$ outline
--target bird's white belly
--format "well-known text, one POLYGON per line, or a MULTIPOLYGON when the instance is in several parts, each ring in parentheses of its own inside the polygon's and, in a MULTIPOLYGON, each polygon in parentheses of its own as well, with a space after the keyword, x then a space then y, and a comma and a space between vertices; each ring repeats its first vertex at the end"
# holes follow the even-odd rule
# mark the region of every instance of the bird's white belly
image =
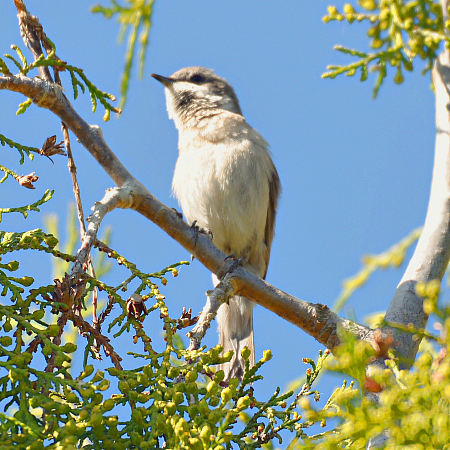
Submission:
POLYGON ((232 253, 239 257, 244 256, 250 246, 258 245, 263 239, 267 212, 269 191, 267 175, 261 163, 256 163, 262 158, 254 158, 254 154, 246 148, 245 142, 237 149, 225 144, 209 144, 206 148, 188 147, 181 152, 176 165, 173 183, 173 190, 182 208, 188 223, 197 220, 199 226, 212 230, 214 244, 225 253, 232 253))

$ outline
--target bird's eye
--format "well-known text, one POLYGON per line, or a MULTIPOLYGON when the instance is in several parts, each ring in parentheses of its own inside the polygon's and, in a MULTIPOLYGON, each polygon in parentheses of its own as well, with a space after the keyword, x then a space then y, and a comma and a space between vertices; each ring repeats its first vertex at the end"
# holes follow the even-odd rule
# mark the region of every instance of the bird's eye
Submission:
POLYGON ((202 75, 196 74, 192 76, 191 76, 189 81, 194 82, 192 83, 200 84, 204 82, 205 80, 205 79, 202 75))

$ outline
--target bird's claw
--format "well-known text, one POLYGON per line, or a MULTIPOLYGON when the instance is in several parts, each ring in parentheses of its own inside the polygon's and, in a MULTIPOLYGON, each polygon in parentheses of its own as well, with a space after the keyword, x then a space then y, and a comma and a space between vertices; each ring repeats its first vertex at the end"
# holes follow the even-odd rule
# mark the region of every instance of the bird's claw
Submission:
POLYGON ((183 214, 176 209, 175 208, 171 208, 176 214, 178 218, 183 219, 183 214))
POLYGON ((212 242, 213 238, 213 234, 211 230, 207 228, 199 227, 197 224, 197 220, 194 220, 191 225, 191 227, 194 231, 195 232, 194 239, 194 247, 196 246, 198 239, 198 234, 200 233, 204 234, 211 239, 212 242))
POLYGON ((217 276, 219 280, 221 280, 228 274, 233 272, 239 265, 243 265, 243 259, 241 258, 236 258, 236 256, 232 254, 230 255, 229 255, 225 258, 223 266, 221 267, 216 275, 217 276))

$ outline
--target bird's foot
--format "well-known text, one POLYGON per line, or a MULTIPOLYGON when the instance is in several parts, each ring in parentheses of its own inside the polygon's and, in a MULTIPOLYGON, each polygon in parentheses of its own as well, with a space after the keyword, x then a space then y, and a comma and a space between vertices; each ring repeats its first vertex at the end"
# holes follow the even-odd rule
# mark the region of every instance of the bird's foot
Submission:
POLYGON ((233 272, 239 265, 243 265, 243 259, 239 258, 238 258, 233 254, 226 256, 223 266, 220 269, 216 275, 217 276, 219 280, 221 280, 228 274, 233 272))
POLYGON ((176 209, 175 208, 171 208, 176 214, 178 218, 183 219, 183 214, 176 209))
POLYGON ((207 228, 199 227, 197 224, 197 220, 194 220, 191 225, 191 228, 195 231, 194 240, 194 246, 196 246, 198 239, 198 235, 199 233, 204 234, 208 237, 209 237, 212 242, 213 238, 213 234, 211 230, 207 228))

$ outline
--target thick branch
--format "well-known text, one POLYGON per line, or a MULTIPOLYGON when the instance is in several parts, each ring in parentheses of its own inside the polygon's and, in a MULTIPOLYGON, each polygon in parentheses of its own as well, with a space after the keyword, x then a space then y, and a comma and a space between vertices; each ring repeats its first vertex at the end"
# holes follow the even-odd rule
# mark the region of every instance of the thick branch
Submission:
POLYGON ((200 316, 197 324, 188 335, 191 341, 190 349, 196 349, 200 347, 201 340, 209 327, 212 320, 216 315, 219 306, 235 295, 242 295, 250 299, 295 325, 313 337, 320 343, 333 351, 341 343, 340 338, 341 332, 351 333, 355 338, 369 341, 373 341, 373 332, 368 328, 341 318, 329 309, 326 305, 309 303, 298 299, 280 290, 258 277, 245 270, 241 265, 225 276, 215 289, 207 292, 207 302, 200 316))
MULTIPOLYGON (((423 232, 419 240, 413 256, 397 289, 385 317, 386 323, 399 323, 403 325, 413 324, 415 329, 420 329, 425 327, 428 318, 423 310, 423 300, 415 293, 415 287, 418 282, 428 282, 432 280, 442 280, 450 259, 450 119, 448 107, 450 100, 449 92, 450 82, 450 69, 447 52, 444 52, 433 68, 433 79, 436 96, 436 122, 437 130, 435 148, 435 158, 429 204, 423 232)), ((400 342, 399 350, 405 360, 403 367, 409 367, 415 357, 421 340, 411 334, 396 330, 394 338, 400 342)))

